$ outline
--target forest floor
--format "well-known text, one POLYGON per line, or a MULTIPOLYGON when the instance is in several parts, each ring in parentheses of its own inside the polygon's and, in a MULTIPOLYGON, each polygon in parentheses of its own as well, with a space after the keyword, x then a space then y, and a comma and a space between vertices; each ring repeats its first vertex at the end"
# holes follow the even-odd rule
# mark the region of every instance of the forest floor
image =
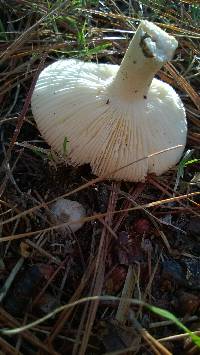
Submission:
POLYGON ((200 6, 198 1, 146 1, 46 0, 0 0, 0 83, 0 152, 1 156, 0 179, 0 327, 0 354, 166 354, 199 354, 198 346, 200 331, 200 222, 199 214, 200 152, 200 6), (179 94, 185 106, 188 124, 188 134, 184 157, 178 165, 160 177, 148 176, 145 183, 114 182, 94 177, 88 165, 75 168, 61 163, 56 163, 49 146, 45 143, 38 130, 31 111, 30 103, 35 81, 43 67, 61 58, 73 58, 102 63, 120 64, 129 42, 141 19, 152 21, 177 38, 179 45, 172 62, 167 64, 158 72, 157 77, 171 85, 179 94), (50 217, 49 209, 53 200, 58 200, 62 195, 83 204, 87 214, 84 226, 75 233, 67 233, 55 227, 50 217), (34 322, 31 326, 11 335, 7 330, 14 330, 34 322), (124 298, 137 300, 128 303, 124 298), (188 328, 193 334, 193 340, 188 333, 188 328))

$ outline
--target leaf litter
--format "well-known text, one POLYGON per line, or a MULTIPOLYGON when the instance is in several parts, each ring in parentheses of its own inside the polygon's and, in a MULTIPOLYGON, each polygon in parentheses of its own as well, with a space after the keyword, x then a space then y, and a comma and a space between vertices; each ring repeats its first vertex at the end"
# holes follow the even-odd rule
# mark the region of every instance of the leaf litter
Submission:
MULTIPOLYGON (((71 307, 35 326, 9 338, 1 333, 0 345, 2 352, 14 354, 16 345, 19 354, 35 353, 64 354, 91 354, 114 353, 161 354, 198 353, 198 338, 191 343, 187 334, 180 334, 182 330, 174 326, 174 321, 184 331, 199 336, 199 260, 200 256, 199 237, 199 154, 200 132, 199 110, 200 106, 199 89, 200 85, 199 68, 199 27, 200 19, 198 2, 188 1, 165 2, 160 0, 155 2, 149 0, 132 2, 122 1, 47 1, 11 0, 0 4, 3 15, 0 25, 1 92, 0 96, 1 158, 0 215, 1 257, 0 272, 1 294, 0 322, 2 328, 14 329, 41 318, 61 305, 69 304, 90 296, 105 296, 104 300, 100 298, 71 307), (170 84, 179 92, 186 108, 189 129, 187 146, 190 156, 161 177, 149 176, 145 184, 114 183, 92 176, 89 166, 73 168, 54 161, 48 147, 41 137, 34 122, 29 104, 35 81, 42 67, 60 58, 79 57, 88 60, 119 64, 138 22, 142 17, 155 22, 177 37, 179 46, 174 60, 159 72, 159 77, 170 84), (69 234, 67 238, 53 225, 48 216, 48 207, 51 202, 68 195, 83 204, 87 212, 86 223, 78 232, 69 234), (126 298, 132 298, 150 303, 149 309, 139 305, 132 305, 126 298), (120 296, 119 302, 107 299, 105 295, 120 296), (150 307, 160 307, 163 311, 159 311, 150 307)), ((63 144, 63 151, 67 154, 68 143, 67 136, 63 144)))

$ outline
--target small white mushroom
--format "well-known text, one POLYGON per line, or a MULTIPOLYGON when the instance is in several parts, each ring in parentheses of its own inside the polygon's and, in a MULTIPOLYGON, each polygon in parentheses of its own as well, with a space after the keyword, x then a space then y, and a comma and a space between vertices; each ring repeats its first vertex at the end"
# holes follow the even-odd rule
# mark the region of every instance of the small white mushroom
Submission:
POLYGON ((86 217, 86 212, 84 207, 79 202, 70 200, 62 198, 53 203, 51 207, 52 217, 52 221, 55 223, 59 224, 64 223, 69 223, 65 226, 67 227, 62 227, 59 229, 63 232, 67 231, 67 229, 73 232, 75 232, 80 229, 83 225, 85 223, 81 222, 75 223, 70 223, 77 221, 82 218, 86 217))
POLYGON ((68 159, 74 166, 90 162, 93 172, 97 175, 102 175, 119 180, 138 181, 144 181, 148 173, 162 174, 179 161, 185 146, 187 130, 185 110, 180 98, 171 86, 155 78, 155 74, 167 61, 171 60, 178 43, 175 38, 149 21, 142 20, 128 48, 120 66, 116 65, 89 63, 74 59, 60 60, 45 68, 40 75, 35 88, 32 99, 32 111, 38 126, 44 137, 54 150, 63 154, 63 143, 67 137, 69 142, 68 153, 68 159), (180 144, 180 147, 132 164, 132 162, 149 155, 180 144), (129 164, 124 170, 120 168, 129 164), (110 173, 119 169, 114 175, 110 173))

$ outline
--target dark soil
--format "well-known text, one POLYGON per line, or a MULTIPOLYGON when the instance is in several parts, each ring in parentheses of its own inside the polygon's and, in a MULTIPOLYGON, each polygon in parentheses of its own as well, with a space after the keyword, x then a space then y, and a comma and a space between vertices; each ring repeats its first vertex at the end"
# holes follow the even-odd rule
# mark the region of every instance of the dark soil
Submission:
MULTIPOLYGON (((12 1, 0 1, 1 18, 0 23, 0 79, 1 83, 0 102, 0 132, 1 136, 0 157, 2 163, 0 173, 0 207, 1 211, 0 278, 1 296, 0 321, 1 328, 13 329, 41 318, 60 306, 71 303, 84 297, 100 295, 121 296, 131 266, 134 273, 135 281, 131 297, 172 312, 192 331, 200 331, 200 241, 199 194, 199 156, 200 130, 199 112, 200 104, 199 94, 200 82, 198 73, 199 67, 199 40, 200 8, 183 1, 168 2, 136 1, 33 1, 18 0, 12 1), (172 85, 179 93, 186 108, 189 129, 186 150, 192 150, 191 158, 196 160, 185 167, 175 194, 174 190, 178 166, 159 177, 149 176, 145 183, 117 183, 110 181, 89 182, 96 178, 91 172, 90 166, 72 167, 49 158, 50 147, 43 141, 33 119, 29 103, 24 117, 21 116, 35 74, 42 58, 46 55, 45 65, 61 57, 78 56, 85 60, 114 63, 120 63, 131 35, 123 31, 133 31, 141 17, 157 22, 178 38, 179 46, 170 72, 169 67, 162 68, 158 76, 172 85), (80 202, 86 209, 88 220, 78 232, 65 234, 53 226, 50 216, 48 202, 71 192, 69 198, 80 202), (23 123, 12 145, 19 122, 23 123), (99 46, 96 54, 91 54, 90 49, 99 46), (173 76, 173 67, 179 73, 178 78, 173 76), (44 20, 28 32, 44 15, 44 20), (146 206, 156 201, 161 201, 158 205, 146 206), (13 274, 13 282, 9 285, 9 276, 13 274), (180 197, 194 192, 192 197, 180 197), (136 210, 122 211, 137 206, 136 210), (109 41, 103 37, 116 37, 109 41), (54 14, 46 15, 55 8, 54 14), (105 41, 109 46, 104 48, 105 41)), ((87 302, 59 313, 20 334, 9 336, 2 333, 0 339, 1 354, 102 354, 122 350, 124 354, 198 354, 198 349, 189 337, 173 338, 184 331, 171 322, 139 305, 131 306, 124 323, 116 320, 119 302, 105 297, 96 309, 92 308, 96 302, 87 302), (155 339, 170 338, 160 342, 162 349, 144 334, 144 329, 155 339)))

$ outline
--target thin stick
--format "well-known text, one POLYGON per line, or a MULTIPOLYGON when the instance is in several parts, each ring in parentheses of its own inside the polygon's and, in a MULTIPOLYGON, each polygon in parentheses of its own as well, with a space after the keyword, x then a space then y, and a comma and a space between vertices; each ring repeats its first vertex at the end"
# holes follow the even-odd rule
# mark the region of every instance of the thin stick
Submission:
POLYGON ((4 168, 5 163, 10 160, 11 153, 19 134, 25 119, 25 116, 28 110, 32 95, 38 76, 44 64, 47 54, 44 54, 41 60, 33 79, 29 90, 25 100, 24 105, 18 119, 15 130, 8 149, 6 155, 5 159, 3 161, 0 171, 4 168))
MULTIPOLYGON (((98 252, 96 265, 90 294, 97 295, 101 295, 104 280, 105 268, 105 263, 109 244, 110 232, 109 234, 105 225, 102 231, 101 239, 98 252)), ((79 351, 79 355, 85 354, 87 347, 89 339, 95 318, 99 303, 99 299, 95 302, 90 304, 88 311, 88 315, 85 328, 85 331, 79 351)), ((113 184, 111 193, 108 206, 108 213, 104 221, 110 226, 112 222, 112 216, 111 211, 115 210, 115 208, 118 196, 118 188, 117 183, 113 184)))
POLYGON ((35 23, 25 31, 0 55, 0 65, 11 56, 16 49, 16 48, 19 49, 23 44, 30 36, 33 31, 34 30, 45 20, 50 16, 52 16, 58 9, 63 7, 68 1, 69 0, 65 0, 65 1, 45 15, 41 18, 35 23))
MULTIPOLYGON (((174 324, 173 321, 169 320, 165 320, 167 321, 156 322, 150 323, 149 328, 155 328, 168 325, 172 325, 174 324)), ((198 320, 200 318, 197 316, 192 316, 188 318, 187 321, 188 322, 190 322, 198 320)), ((184 322, 185 320, 185 318, 180 318, 179 320, 180 322, 184 322)))
POLYGON ((1 290, 0 295, 0 301, 1 303, 3 299, 6 295, 12 283, 13 282, 16 275, 19 271, 23 264, 25 258, 21 257, 16 264, 12 270, 5 283, 1 290))
MULTIPOLYGON (((156 339, 160 342, 164 342, 167 341, 165 342, 172 341, 178 341, 189 337, 189 335, 185 333, 183 334, 181 334, 170 336, 164 338, 156 339)), ((193 331, 195 332, 191 332, 190 335, 200 335, 200 331, 193 331)))
POLYGON ((115 319, 122 325, 124 325, 127 320, 130 306, 130 302, 129 302, 122 298, 131 298, 132 297, 136 282, 136 276, 135 272, 134 267, 133 265, 129 265, 128 271, 126 277, 123 289, 121 295, 122 299, 120 300, 116 314, 115 319))
POLYGON ((146 329, 141 326, 141 325, 135 317, 133 312, 131 309, 129 313, 130 316, 130 320, 133 325, 152 348, 157 355, 172 355, 172 353, 170 352, 152 336, 149 333, 146 329))
POLYGON ((43 255, 50 259, 50 260, 58 265, 62 264, 61 263, 61 262, 57 257, 53 256, 48 252, 45 250, 40 246, 36 244, 29 240, 27 240, 24 242, 33 248, 37 250, 43 255))
MULTIPOLYGON (((149 208, 152 207, 157 206, 171 202, 178 201, 185 199, 189 197, 200 195, 200 192, 196 192, 190 193, 180 196, 169 198, 138 206, 133 207, 131 208, 113 211, 112 211, 108 213, 115 214, 116 214, 138 210, 145 208, 149 208)), ((50 231, 60 229, 58 228, 64 227, 68 224, 66 223, 62 223, 44 229, 20 234, 7 236, 0 239, 0 244, 9 240, 14 240, 29 237, 35 236, 36 234, 50 231)), ((95 219, 99 219, 108 215, 107 211, 106 213, 98 214, 88 217, 82 218, 76 221, 72 221, 71 224, 74 224, 82 222, 83 223, 95 220, 95 219)), ((4 223, 0 223, 0 225, 5 223, 3 222, 4 223)))
POLYGON ((10 344, 4 339, 1 336, 0 338, 0 347, 2 351, 3 349, 4 353, 4 354, 11 355, 15 355, 13 354, 20 355, 24 355, 19 351, 17 350, 10 344))
MULTIPOLYGON (((58 355, 58 353, 51 348, 51 349, 37 338, 36 336, 29 331, 28 330, 24 330, 21 334, 21 336, 35 346, 36 346, 40 349, 42 349, 48 353, 46 354, 58 355)), ((21 326, 19 322, 8 313, 2 308, 0 308, 0 315, 1 323, 2 325, 2 321, 7 326, 16 328, 21 326)))
POLYGON ((73 190, 62 195, 47 202, 44 202, 27 210, 22 212, 17 215, 6 220, 1 222, 0 225, 2 225, 11 222, 16 219, 22 217, 35 211, 40 208, 44 208, 47 205, 51 204, 56 201, 60 198, 68 197, 89 187, 108 178, 108 176, 112 175, 121 170, 132 165, 141 161, 158 155, 181 147, 183 145, 178 145, 173 147, 167 148, 158 152, 153 153, 145 157, 140 158, 130 163, 100 177, 94 179, 84 184, 73 190))
MULTIPOLYGON (((94 271, 96 260, 93 260, 93 261, 86 270, 80 282, 78 287, 74 293, 71 298, 68 302, 70 303, 72 302, 76 302, 80 296, 88 282, 91 276, 94 271)), ((73 308, 67 310, 65 309, 63 310, 56 323, 52 329, 51 333, 47 339, 47 343, 51 343, 60 332, 62 328, 63 328, 65 323, 68 319, 73 311, 73 308)))
POLYGON ((69 258, 68 255, 60 264, 58 267, 48 280, 47 282, 40 292, 33 301, 32 303, 32 307, 36 305, 43 294, 49 285, 51 283, 58 273, 64 266, 66 262, 69 258))

